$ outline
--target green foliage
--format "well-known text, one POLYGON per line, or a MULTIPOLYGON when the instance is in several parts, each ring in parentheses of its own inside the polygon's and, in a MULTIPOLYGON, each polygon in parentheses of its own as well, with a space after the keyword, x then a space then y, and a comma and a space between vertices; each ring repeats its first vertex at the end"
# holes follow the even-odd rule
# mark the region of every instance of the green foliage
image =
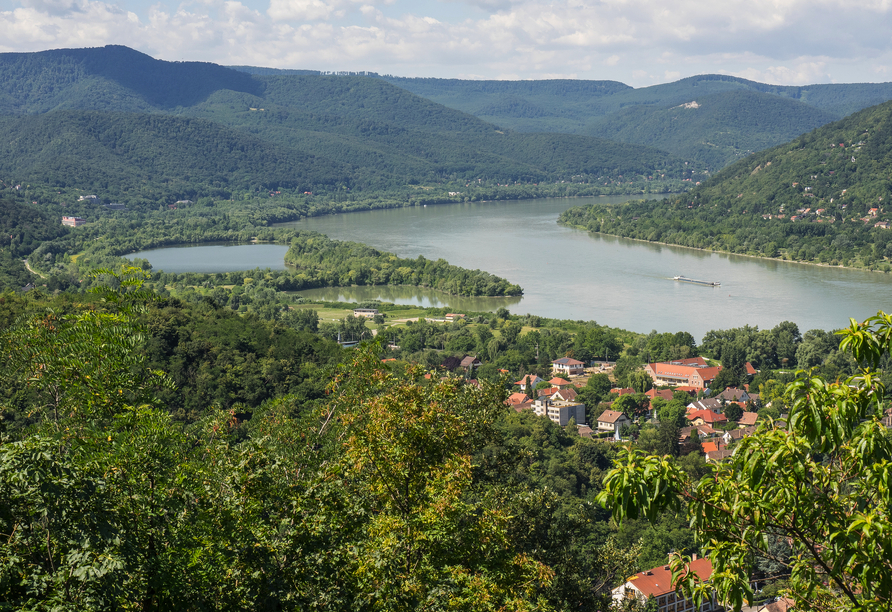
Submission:
POLYGON ((625 108, 604 118, 593 125, 587 133, 613 140, 652 146, 698 162, 711 170, 718 170, 744 156, 788 141, 804 133, 838 119, 839 115, 818 109, 799 101, 767 93, 741 89, 712 94, 699 94, 687 103, 696 102, 697 106, 682 105, 638 105, 625 108))
POLYGON ((785 141, 835 119, 892 98, 892 88, 887 83, 813 85, 804 87, 767 85, 724 75, 699 75, 674 82, 637 89, 612 81, 555 80, 516 82, 418 78, 382 77, 389 82, 439 103, 471 114, 506 128, 527 132, 543 131, 590 134, 621 141, 655 146, 704 163, 714 170, 739 157, 785 141), (697 102, 700 108, 684 108, 690 102, 697 102))
POLYGON ((723 413, 728 419, 730 421, 734 422, 739 421, 743 414, 743 408, 738 404, 732 402, 725 406, 723 413))
POLYGON ((733 164, 684 196, 658 202, 630 203, 620 207, 591 207, 571 209, 561 215, 561 222, 591 231, 712 250, 872 269, 884 269, 889 232, 874 225, 891 217, 885 207, 892 194, 887 174, 892 103, 883 103, 803 135, 789 143, 764 151, 733 164))
POLYGON ((145 273, 132 267, 119 274, 99 270, 98 275, 106 276, 116 289, 100 286, 93 292, 100 294, 108 310, 88 310, 72 315, 60 315, 51 311, 27 317, 19 321, 2 335, 2 349, 6 366, 32 389, 35 401, 31 409, 42 417, 58 422, 63 418, 106 418, 124 406, 153 403, 156 390, 173 387, 170 381, 162 372, 147 368, 145 355, 136 350, 145 340, 145 328, 137 323, 134 317, 144 311, 144 301, 151 296, 139 290, 145 273))
POLYGON ((654 522, 662 512, 685 510, 700 546, 708 550, 714 568, 710 587, 683 571, 688 558, 678 554, 672 558, 673 580, 685 595, 702 601, 714 587, 721 601, 737 610, 754 597, 749 582, 757 558, 781 560, 797 607, 806 610, 842 609, 885 610, 892 595, 888 550, 889 546, 889 466, 892 462, 892 446, 882 423, 884 390, 876 369, 892 351, 892 317, 881 312, 863 323, 854 322, 842 333, 841 347, 850 351, 858 365, 857 375, 832 383, 804 372, 785 390, 790 403, 790 416, 785 430, 763 422, 757 435, 743 439, 729 462, 717 465, 712 475, 694 481, 666 457, 645 457, 632 449, 605 479, 600 501, 611 506, 618 522, 643 516, 654 522), (773 543, 779 538, 789 543, 791 550, 779 559, 773 543))
POLYGON ((359 243, 335 241, 315 232, 303 232, 293 239, 285 259, 286 263, 295 266, 301 274, 333 286, 403 284, 430 287, 455 295, 483 296, 506 295, 520 295, 522 291, 519 286, 510 284, 505 280, 479 270, 469 271, 449 264, 444 260, 430 261, 421 256, 416 259, 399 258, 391 253, 381 252, 359 243))
POLYGON ((313 75, 252 75, 207 63, 158 61, 126 47, 113 47, 0 55, 0 108, 6 112, 0 124, 8 135, 0 173, 59 187, 77 187, 135 201, 163 194, 175 196, 170 203, 191 194, 231 197, 233 190, 320 192, 340 194, 447 180, 464 185, 473 180, 496 177, 496 184, 569 180, 598 185, 644 181, 655 175, 683 179, 686 162, 663 151, 579 135, 514 133, 414 95, 378 79, 313 75), (130 191, 120 186, 138 184, 130 191))

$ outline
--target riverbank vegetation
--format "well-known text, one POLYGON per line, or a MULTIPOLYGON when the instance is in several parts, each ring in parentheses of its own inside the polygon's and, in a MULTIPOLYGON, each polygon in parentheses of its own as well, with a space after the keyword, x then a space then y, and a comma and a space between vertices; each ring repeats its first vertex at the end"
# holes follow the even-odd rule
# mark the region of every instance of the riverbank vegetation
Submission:
POLYGON ((791 143, 753 155, 727 168, 687 194, 658 202, 634 202, 618 207, 593 206, 570 209, 561 215, 561 222, 590 231, 662 243, 789 260, 888 271, 892 268, 892 234, 889 230, 892 212, 888 205, 892 194, 887 175, 889 144, 892 140, 892 104, 887 103, 865 110, 797 138, 791 143))
MULTIPOLYGON (((0 296, 0 408, 0 553, 10 579, 0 583, 0 598, 19 608, 42 608, 61 600, 86 611, 139 603, 148 610, 189 604, 211 610, 258 607, 347 609, 604 610, 611 590, 632 572, 664 564, 669 549, 691 555, 708 552, 683 519, 666 511, 653 526, 642 520, 614 523, 597 502, 607 472, 624 447, 580 436, 574 422, 563 428, 529 411, 517 412, 501 403, 524 373, 547 373, 552 358, 570 354, 586 360, 618 352, 617 381, 597 373, 579 391, 579 398, 600 411, 612 384, 638 385, 635 368, 621 368, 629 360, 660 360, 704 353, 728 363, 761 350, 766 367, 791 354, 806 366, 831 335, 813 339, 788 323, 767 332, 749 328, 710 332, 699 347, 687 333, 641 335, 587 323, 498 313, 472 313, 451 323, 435 322, 444 312, 429 310, 417 321, 396 322, 406 307, 379 305, 382 316, 374 321, 347 317, 342 325, 377 330, 378 342, 355 349, 340 348, 319 313, 345 304, 305 304, 244 311, 197 286, 158 297, 144 285, 145 274, 134 268, 119 274, 92 274, 92 292, 0 296), (484 363, 472 373, 441 368, 448 355, 479 354, 484 363)), ((664 449, 675 472, 695 479, 713 471, 694 447, 679 447, 677 434, 664 449)), ((755 406, 766 418, 789 402, 783 383, 766 370, 754 381, 774 408, 755 406)), ((663 449, 660 428, 644 423, 636 446, 643 449, 663 449)), ((621 407, 637 415, 640 396, 625 396, 621 407)))
POLYGON ((381 252, 359 243, 336 241, 318 233, 303 232, 291 240, 289 249, 285 256, 285 263, 298 269, 298 278, 308 275, 332 286, 371 285, 408 285, 428 287, 453 295, 470 296, 514 296, 522 294, 522 289, 500 278, 479 270, 469 271, 449 264, 444 260, 430 261, 421 256, 415 259, 400 258, 391 253, 381 252))

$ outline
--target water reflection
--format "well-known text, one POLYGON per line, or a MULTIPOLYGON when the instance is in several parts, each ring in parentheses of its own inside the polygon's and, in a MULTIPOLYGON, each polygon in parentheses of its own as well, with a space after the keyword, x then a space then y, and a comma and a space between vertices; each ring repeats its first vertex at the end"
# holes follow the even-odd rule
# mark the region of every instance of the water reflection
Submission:
POLYGON ((333 287, 304 290, 297 293, 300 297, 312 300, 352 302, 378 301, 404 305, 413 305, 426 307, 449 308, 459 311, 490 312, 502 307, 508 308, 521 302, 522 297, 490 298, 453 296, 434 290, 408 286, 355 286, 353 287, 333 287))

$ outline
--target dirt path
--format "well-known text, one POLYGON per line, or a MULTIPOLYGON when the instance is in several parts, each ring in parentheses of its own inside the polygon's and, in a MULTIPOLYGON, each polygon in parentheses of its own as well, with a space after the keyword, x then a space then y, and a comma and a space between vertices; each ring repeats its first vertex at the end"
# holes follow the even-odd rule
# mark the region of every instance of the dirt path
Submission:
POLYGON ((31 268, 27 259, 23 260, 22 260, 26 269, 31 273, 43 279, 46 279, 46 276, 38 272, 31 268))

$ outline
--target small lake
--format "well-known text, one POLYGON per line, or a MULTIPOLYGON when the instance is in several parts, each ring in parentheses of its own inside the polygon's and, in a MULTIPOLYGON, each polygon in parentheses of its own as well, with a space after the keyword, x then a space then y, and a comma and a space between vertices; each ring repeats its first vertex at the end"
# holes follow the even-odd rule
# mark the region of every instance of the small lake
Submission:
MULTIPOLYGON (((284 225, 316 231, 335 239, 362 242, 404 257, 442 258, 458 266, 483 269, 521 285, 525 291, 523 298, 506 307, 515 314, 529 313, 562 319, 587 320, 640 332, 690 331, 699 341, 707 331, 749 325, 769 328, 784 320, 795 321, 803 332, 809 329, 835 329, 846 325, 850 316, 860 320, 881 310, 892 310, 892 275, 846 270, 698 251, 591 234, 556 224, 559 213, 570 207, 596 202, 604 204, 621 203, 630 197, 604 197, 468 203, 371 211, 316 217, 284 225), (671 278, 677 275, 723 283, 717 288, 674 282, 671 278)), ((170 271, 214 271, 272 267, 283 269, 284 245, 245 245, 226 249, 282 249, 265 261, 244 262, 241 256, 226 257, 217 247, 189 247, 154 250, 133 255, 147 258, 155 268, 170 271), (201 248, 217 248, 206 262, 198 253, 201 248), (163 253, 169 264, 157 259, 163 253)), ((331 290, 351 301, 372 300, 476 310, 459 304, 459 298, 413 288, 395 288, 395 300, 383 297, 390 288, 359 287, 331 290)), ((487 298, 487 311, 503 305, 487 298)))
POLYGON ((210 245, 189 245, 148 250, 126 255, 129 260, 139 258, 146 259, 152 264, 153 269, 171 273, 197 272, 202 273, 215 273, 250 270, 257 268, 269 268, 275 270, 285 270, 284 257, 288 250, 288 246, 268 244, 254 244, 234 245, 222 243, 210 245))

